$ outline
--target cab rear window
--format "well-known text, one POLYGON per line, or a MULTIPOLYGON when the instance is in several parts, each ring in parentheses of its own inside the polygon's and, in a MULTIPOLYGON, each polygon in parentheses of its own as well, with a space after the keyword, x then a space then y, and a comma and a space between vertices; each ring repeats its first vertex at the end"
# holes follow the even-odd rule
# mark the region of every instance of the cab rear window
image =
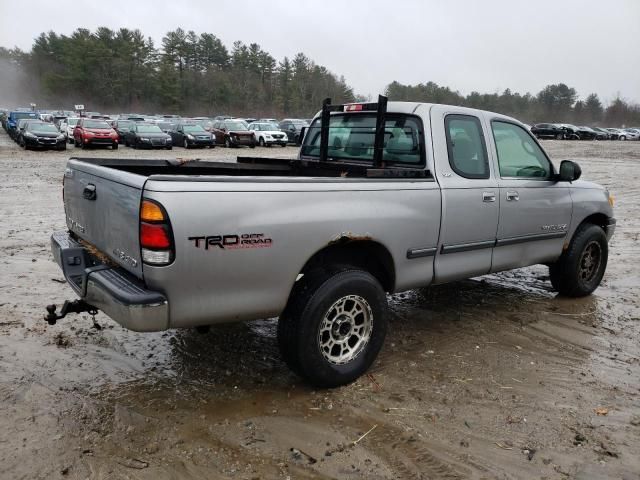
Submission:
MULTIPOLYGON (((375 113, 359 113, 355 114, 331 114, 329 126, 328 158, 332 160, 367 161, 373 161, 376 117, 375 113)), ((385 129, 382 161, 399 164, 408 164, 413 166, 424 165, 424 148, 423 131, 421 121, 418 117, 411 115, 387 114, 385 120, 385 129)), ((312 123, 305 137, 301 152, 301 156, 320 156, 320 118, 316 118, 312 123)))

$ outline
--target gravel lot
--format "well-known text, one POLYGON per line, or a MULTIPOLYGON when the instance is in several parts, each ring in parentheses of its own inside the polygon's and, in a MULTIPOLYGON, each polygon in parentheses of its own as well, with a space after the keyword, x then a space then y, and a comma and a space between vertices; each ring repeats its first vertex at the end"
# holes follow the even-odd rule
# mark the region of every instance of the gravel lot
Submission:
POLYGON ((129 149, 52 152, 23 152, 1 131, 0 148, 0 478, 123 478, 132 479, 273 478, 408 479, 519 478, 640 479, 640 186, 636 173, 640 162, 640 142, 544 142, 554 160, 575 159, 582 165, 583 177, 605 184, 617 197, 618 228, 610 247, 610 263, 602 287, 585 299, 558 298, 550 289, 546 267, 536 267, 390 296, 392 319, 385 349, 369 374, 350 386, 328 391, 312 391, 289 372, 278 356, 273 319, 217 327, 206 334, 184 331, 143 334, 127 331, 100 313, 96 318, 102 329, 94 329, 88 315, 71 316, 51 328, 42 319, 45 305, 73 298, 49 252, 49 234, 65 227, 60 183, 66 160, 72 155, 132 158, 174 158, 233 159, 237 154, 294 157, 297 148, 142 151, 129 149))

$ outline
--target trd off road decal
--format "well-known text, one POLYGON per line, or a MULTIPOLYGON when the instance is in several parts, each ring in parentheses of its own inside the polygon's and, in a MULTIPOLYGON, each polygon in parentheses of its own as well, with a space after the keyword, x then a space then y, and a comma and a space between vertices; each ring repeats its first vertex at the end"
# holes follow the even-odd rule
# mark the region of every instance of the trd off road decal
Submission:
POLYGON ((250 233, 248 234, 236 234, 188 237, 188 240, 191 241, 196 248, 203 248, 206 250, 217 248, 227 250, 237 249, 266 248, 271 247, 273 239, 265 237, 263 233, 250 233))

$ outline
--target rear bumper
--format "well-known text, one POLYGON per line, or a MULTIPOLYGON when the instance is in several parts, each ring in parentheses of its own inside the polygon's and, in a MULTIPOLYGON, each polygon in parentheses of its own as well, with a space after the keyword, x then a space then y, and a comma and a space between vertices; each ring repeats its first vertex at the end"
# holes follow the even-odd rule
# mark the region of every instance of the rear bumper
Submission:
POLYGON ((54 258, 62 270, 66 280, 79 297, 87 303, 102 311, 125 328, 141 332, 166 330, 169 325, 169 308, 167 299, 162 293, 147 290, 143 283, 121 268, 109 266, 102 263, 71 237, 67 231, 53 233, 51 240, 51 247, 54 258))

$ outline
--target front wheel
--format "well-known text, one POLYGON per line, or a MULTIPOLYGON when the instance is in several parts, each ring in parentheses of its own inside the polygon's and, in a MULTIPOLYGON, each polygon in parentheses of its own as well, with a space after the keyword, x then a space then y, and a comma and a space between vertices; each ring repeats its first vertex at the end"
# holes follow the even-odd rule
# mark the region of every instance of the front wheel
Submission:
POLYGON ((553 286, 560 294, 572 297, 581 297, 591 294, 599 285, 604 275, 608 259, 608 244, 606 234, 601 227, 591 224, 583 224, 577 230, 567 250, 565 250, 558 261, 549 267, 550 279, 553 286))
POLYGON ((259 146, 261 147, 265 147, 265 142, 263 137, 260 137, 259 140, 259 146))
POLYGON ((229 137, 225 138, 224 143, 225 147, 230 148, 232 147, 230 146, 232 146, 229 138, 227 138, 229 137))
POLYGON ((619 137, 619 140, 624 141, 626 140, 626 137, 623 135, 619 137))
POLYGON ((118 149, 118 145, 117 143, 113 143, 112 145, 112 149, 114 150, 118 149))
POLYGON ((186 136, 183 140, 183 145, 185 149, 189 149, 190 147, 187 139, 186 136))
POLYGON ((290 300, 278 323, 278 341, 283 358, 291 369, 315 386, 327 388, 348 384, 366 372, 376 358, 383 344, 387 327, 387 302, 385 292, 376 278, 366 271, 346 267, 308 272, 295 286, 290 300))
POLYGON ((562 140, 564 137, 565 136, 561 133, 557 133, 555 138, 558 140, 562 140))

